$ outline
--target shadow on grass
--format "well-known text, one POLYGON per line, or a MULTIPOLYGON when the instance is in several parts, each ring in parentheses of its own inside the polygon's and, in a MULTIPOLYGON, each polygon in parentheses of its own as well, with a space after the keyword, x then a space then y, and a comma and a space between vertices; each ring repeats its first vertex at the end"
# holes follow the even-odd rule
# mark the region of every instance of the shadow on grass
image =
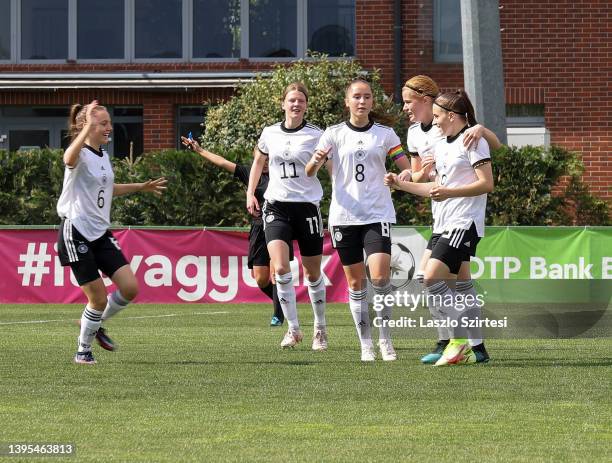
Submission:
POLYGON ((535 359, 531 358, 519 359, 513 358, 515 359, 494 359, 487 363, 486 366, 496 368, 522 368, 545 367, 578 367, 582 368, 603 367, 608 367, 612 366, 612 359, 582 360, 578 359, 574 360, 556 359, 535 359))

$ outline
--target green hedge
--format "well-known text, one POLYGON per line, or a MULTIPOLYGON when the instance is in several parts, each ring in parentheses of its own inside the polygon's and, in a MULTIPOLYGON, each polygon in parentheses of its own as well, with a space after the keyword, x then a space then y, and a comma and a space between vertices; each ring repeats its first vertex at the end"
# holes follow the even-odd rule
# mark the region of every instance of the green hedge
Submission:
MULTIPOLYGON (((221 226, 243 226, 249 223, 245 205, 245 188, 229 174, 214 167, 192 152, 170 150, 148 153, 133 163, 124 160, 113 163, 117 183, 138 182, 163 175, 169 179, 168 191, 162 198, 149 194, 136 194, 115 198, 112 213, 113 223, 120 225, 221 226)), ((496 187, 488 202, 487 223, 491 225, 610 225, 610 213, 606 202, 590 194, 580 178, 583 168, 579 155, 557 147, 546 149, 531 147, 520 148, 503 148, 492 155, 496 187), (553 189, 563 178, 562 187, 557 186, 553 195, 553 189)), ((57 224, 56 203, 61 191, 63 175, 62 152, 58 150, 38 150, 30 152, 0 152, 0 224, 21 225, 57 224)), ((398 191, 393 193, 399 225, 426 225, 431 223, 429 201, 398 191)), ((331 188, 327 174, 322 172, 320 176, 325 192, 322 208, 325 218, 328 208, 331 188)), ((248 163, 251 153, 246 150, 235 150, 221 154, 234 161, 248 163)))

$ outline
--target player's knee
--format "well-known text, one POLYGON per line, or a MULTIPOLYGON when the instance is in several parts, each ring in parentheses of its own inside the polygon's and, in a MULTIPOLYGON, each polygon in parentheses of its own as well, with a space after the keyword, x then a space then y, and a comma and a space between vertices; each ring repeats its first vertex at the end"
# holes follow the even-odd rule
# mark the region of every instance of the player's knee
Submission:
POLYGON ((99 293, 101 294, 97 294, 90 297, 88 302, 90 307, 96 310, 103 310, 106 308, 107 302, 107 298, 106 293, 99 293))
POLYGON ((270 284, 270 280, 269 275, 262 275, 256 274, 255 277, 256 282, 259 288, 265 288, 270 284))
POLYGON ((131 302, 138 295, 139 289, 138 283, 135 278, 121 286, 120 291, 123 297, 131 302))

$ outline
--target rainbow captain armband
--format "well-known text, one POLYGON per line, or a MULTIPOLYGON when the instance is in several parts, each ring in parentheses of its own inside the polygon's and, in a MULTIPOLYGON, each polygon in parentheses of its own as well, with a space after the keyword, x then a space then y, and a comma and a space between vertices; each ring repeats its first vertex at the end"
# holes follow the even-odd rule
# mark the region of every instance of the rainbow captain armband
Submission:
POLYGON ((403 156, 405 156, 405 153, 403 148, 401 144, 391 148, 388 152, 388 156, 392 159, 390 160, 395 161, 403 156))

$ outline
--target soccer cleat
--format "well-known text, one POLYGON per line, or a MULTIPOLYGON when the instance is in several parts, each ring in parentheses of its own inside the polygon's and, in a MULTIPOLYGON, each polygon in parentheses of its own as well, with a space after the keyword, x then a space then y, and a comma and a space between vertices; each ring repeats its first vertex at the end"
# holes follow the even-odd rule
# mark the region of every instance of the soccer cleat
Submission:
POLYGON ((383 361, 393 361, 397 360, 397 354, 394 348, 390 339, 381 339, 378 343, 382 358, 383 361))
POLYGON ((276 316, 271 317, 270 326, 276 327, 281 326, 282 326, 283 322, 276 316))
POLYGON ((81 364, 87 364, 91 365, 96 364, 96 362, 91 351, 85 351, 81 352, 77 352, 74 358, 74 363, 81 364))
POLYGON ((420 359, 423 364, 435 364, 441 357, 445 349, 449 342, 448 340, 438 340, 437 344, 433 351, 427 354, 420 359))
POLYGON ((109 351, 113 351, 117 350, 117 347, 111 338, 106 334, 106 330, 101 326, 96 334, 96 339, 99 345, 104 349, 109 351))
POLYGON ((485 363, 489 361, 490 357, 483 343, 480 344, 472 347, 472 349, 475 355, 476 359, 476 363, 485 363))
POLYGON ((327 350, 328 345, 327 340, 326 330, 324 328, 315 330, 312 343, 312 351, 323 351, 327 350))
POLYGON ((362 345, 361 350, 361 361, 364 362, 371 362, 376 360, 376 353, 373 346, 371 345, 362 345))
MULTIPOLYGON (((119 348, 110 337, 106 334, 106 330, 100 326, 96 334, 96 339, 99 345, 104 349, 110 351, 115 351, 119 348)), ((81 320, 77 320, 76 324, 80 327, 81 325, 81 320)))
POLYGON ((302 341, 303 337, 302 331, 298 329, 294 331, 288 330, 284 336, 281 342, 281 347, 284 348, 294 347, 295 346, 302 341))
POLYGON ((464 353, 471 349, 465 339, 459 339, 457 340, 451 340, 445 349, 441 357, 436 361, 435 366, 443 366, 456 364, 460 360, 464 358, 464 353))

